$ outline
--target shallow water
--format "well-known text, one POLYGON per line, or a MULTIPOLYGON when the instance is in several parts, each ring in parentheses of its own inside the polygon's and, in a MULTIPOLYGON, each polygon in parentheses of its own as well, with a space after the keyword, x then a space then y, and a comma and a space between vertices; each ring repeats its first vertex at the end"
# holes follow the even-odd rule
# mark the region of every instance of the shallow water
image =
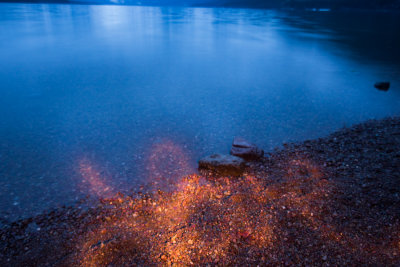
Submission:
POLYGON ((0 217, 7 220, 34 214, 58 205, 69 204, 86 195, 103 196, 134 188, 144 183, 163 180, 194 172, 199 157, 216 152, 228 152, 233 136, 243 136, 269 151, 285 142, 302 140, 324 136, 339 128, 369 119, 400 114, 400 15, 389 13, 342 12, 290 12, 262 10, 113 6, 57 5, 0 4, 0 217), (393 84, 388 92, 377 91, 372 84, 387 79, 393 84))

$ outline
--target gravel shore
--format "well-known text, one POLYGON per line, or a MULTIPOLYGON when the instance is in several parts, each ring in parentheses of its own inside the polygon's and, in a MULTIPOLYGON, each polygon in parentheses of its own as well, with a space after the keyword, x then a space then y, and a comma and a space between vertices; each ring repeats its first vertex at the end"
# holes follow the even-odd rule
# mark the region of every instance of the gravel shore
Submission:
POLYGON ((81 266, 184 265, 292 266, 400 266, 400 117, 371 121, 338 131, 327 137, 298 143, 284 144, 283 148, 268 154, 259 161, 252 162, 242 177, 203 177, 195 174, 181 180, 168 192, 156 190, 147 194, 117 195, 110 199, 103 199, 91 207, 85 204, 61 209, 3 226, 0 232, 0 266, 81 266))

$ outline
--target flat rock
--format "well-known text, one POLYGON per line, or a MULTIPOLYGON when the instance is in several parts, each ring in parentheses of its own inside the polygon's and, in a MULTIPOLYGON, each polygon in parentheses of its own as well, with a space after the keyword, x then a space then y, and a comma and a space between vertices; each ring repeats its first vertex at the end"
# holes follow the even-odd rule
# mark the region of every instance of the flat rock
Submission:
POLYGON ((264 154, 264 150, 260 149, 255 145, 240 137, 235 137, 233 141, 230 153, 232 155, 243 158, 247 160, 252 160, 261 158, 264 154))
POLYGON ((204 158, 199 161, 199 169, 208 170, 223 175, 241 175, 246 167, 246 162, 241 158, 231 155, 215 154, 204 158))
POLYGON ((390 82, 379 82, 375 83, 374 87, 380 90, 384 91, 388 91, 390 87, 390 82))

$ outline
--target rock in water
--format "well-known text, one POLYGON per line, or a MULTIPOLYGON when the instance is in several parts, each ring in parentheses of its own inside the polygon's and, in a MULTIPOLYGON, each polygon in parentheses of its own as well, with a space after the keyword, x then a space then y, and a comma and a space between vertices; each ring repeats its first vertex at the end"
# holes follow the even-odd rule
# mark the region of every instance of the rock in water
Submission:
POLYGON ((243 158, 247 160, 253 160, 261 158, 264 154, 264 150, 260 149, 255 145, 251 143, 250 143, 244 139, 239 137, 235 137, 233 141, 232 147, 230 153, 232 155, 237 156, 243 158))
POLYGON ((246 165, 245 161, 237 156, 227 155, 215 154, 202 159, 199 162, 199 170, 203 169, 212 171, 221 175, 234 175, 234 176, 242 174, 246 165))
POLYGON ((390 87, 390 82, 379 82, 375 83, 374 87, 380 90, 384 91, 388 91, 390 87))

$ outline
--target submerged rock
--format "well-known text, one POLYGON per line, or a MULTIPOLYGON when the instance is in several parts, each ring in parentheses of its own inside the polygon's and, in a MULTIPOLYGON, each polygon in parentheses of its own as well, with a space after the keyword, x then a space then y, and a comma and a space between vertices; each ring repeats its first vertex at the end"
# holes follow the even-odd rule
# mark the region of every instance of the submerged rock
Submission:
POLYGON ((223 175, 241 175, 243 172, 246 165, 245 161, 238 157, 230 155, 215 154, 204 158, 199 161, 199 170, 209 170, 217 173, 223 175))
POLYGON ((243 158, 247 160, 252 160, 261 158, 264 154, 264 150, 260 149, 255 145, 242 138, 238 137, 235 137, 233 141, 232 146, 230 153, 232 155, 237 156, 243 158))
POLYGON ((378 82, 376 83, 375 83, 374 87, 378 89, 378 90, 387 91, 389 90, 390 86, 390 82, 378 82))

